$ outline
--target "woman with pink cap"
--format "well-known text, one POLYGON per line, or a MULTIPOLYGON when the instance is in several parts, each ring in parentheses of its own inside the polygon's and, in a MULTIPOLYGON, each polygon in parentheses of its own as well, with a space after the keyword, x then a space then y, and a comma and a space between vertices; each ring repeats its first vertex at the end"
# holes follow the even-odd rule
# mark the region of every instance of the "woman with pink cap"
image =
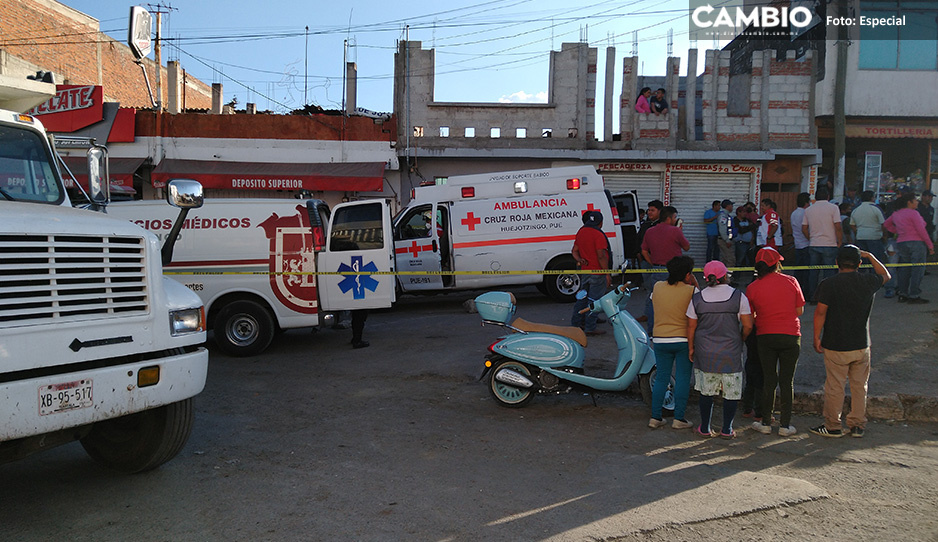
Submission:
POLYGON ((791 424, 794 373, 800 353, 800 342, 801 330, 799 317, 804 311, 805 300, 798 282, 794 277, 781 273, 781 261, 785 259, 773 247, 764 247, 756 254, 755 267, 758 278, 747 287, 747 293, 755 319, 758 351, 763 370, 763 385, 761 402, 763 419, 752 423, 753 429, 764 434, 771 434, 771 417, 775 404, 775 389, 779 388, 779 398, 780 421, 779 436, 785 437, 793 435, 798 431, 791 424))
POLYGON ((695 387, 700 393, 699 404, 701 421, 694 431, 700 436, 708 438, 716 435, 711 429, 712 409, 715 397, 723 394, 723 421, 720 436, 726 439, 734 438, 733 422, 738 403, 742 396, 743 386, 743 345, 753 326, 749 301, 743 293, 728 284, 726 265, 718 261, 710 261, 704 266, 703 273, 708 287, 693 294, 686 312, 688 319, 687 333, 690 358, 694 365, 695 387))

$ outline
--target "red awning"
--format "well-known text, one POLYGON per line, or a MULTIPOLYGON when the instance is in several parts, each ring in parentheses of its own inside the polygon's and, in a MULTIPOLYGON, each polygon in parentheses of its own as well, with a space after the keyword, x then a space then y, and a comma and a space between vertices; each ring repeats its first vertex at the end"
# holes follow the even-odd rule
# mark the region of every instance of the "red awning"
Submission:
POLYGON ((163 187, 170 179, 185 178, 197 180, 206 188, 231 189, 338 191, 379 191, 383 190, 384 163, 262 163, 164 159, 152 172, 151 177, 154 187, 163 187))
MULTIPOLYGON (((111 157, 108 161, 108 169, 110 180, 112 187, 116 187, 120 186, 132 188, 133 184, 133 175, 146 159, 144 158, 115 158, 111 157)), ((64 156, 63 159, 69 170, 74 174, 81 185, 86 188, 88 187, 87 180, 87 158, 83 155, 78 156, 64 156)), ((71 187, 71 180, 66 172, 62 171, 63 179, 67 187, 71 187)))

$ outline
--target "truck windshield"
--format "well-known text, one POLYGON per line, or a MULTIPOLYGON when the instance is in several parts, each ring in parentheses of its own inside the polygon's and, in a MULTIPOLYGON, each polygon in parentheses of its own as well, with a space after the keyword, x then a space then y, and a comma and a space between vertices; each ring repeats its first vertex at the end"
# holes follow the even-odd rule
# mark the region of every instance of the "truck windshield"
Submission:
POLYGON ((48 203, 61 203, 63 196, 61 185, 57 179, 52 159, 45 141, 38 132, 0 123, 0 192, 0 201, 5 200, 28 201, 48 203))

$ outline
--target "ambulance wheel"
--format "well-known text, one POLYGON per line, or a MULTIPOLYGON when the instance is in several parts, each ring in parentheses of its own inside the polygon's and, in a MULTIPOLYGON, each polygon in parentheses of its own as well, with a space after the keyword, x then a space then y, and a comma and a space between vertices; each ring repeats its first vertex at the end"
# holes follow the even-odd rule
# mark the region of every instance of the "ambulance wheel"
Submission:
POLYGON ((523 364, 517 361, 508 359, 503 359, 495 363, 489 373, 489 391, 499 405, 510 408, 519 408, 524 406, 532 400, 535 394, 533 390, 513 386, 497 379, 498 372, 505 370, 514 372, 530 380, 531 378, 531 371, 523 364))
MULTIPOLYGON (((570 303, 575 301, 575 296, 580 287, 580 275, 573 273, 569 274, 549 274, 544 276, 544 286, 549 297, 558 302, 565 303, 570 303)), ((551 261, 547 266, 547 270, 551 271, 564 270, 576 270, 576 263, 572 257, 565 257, 551 261)))
POLYGON ((261 305, 253 301, 242 300, 230 303, 220 310, 215 319, 214 326, 214 335, 216 343, 222 351, 231 356, 241 357, 257 355, 266 349, 271 343, 275 333, 275 324, 269 312, 261 305))
MULTIPOLYGON (((642 398, 646 405, 651 408, 652 400, 653 388, 655 384, 657 369, 653 367, 650 372, 644 375, 639 375, 639 382, 642 398)), ((667 390, 666 388, 663 404, 663 411, 666 416, 673 414, 675 403, 675 397, 674 392, 675 380, 672 374, 667 390)))
POLYGON ((95 423, 89 433, 79 441, 92 459, 110 468, 127 473, 136 473, 154 469, 176 456, 184 446, 190 434, 193 421, 192 398, 117 418, 95 423))

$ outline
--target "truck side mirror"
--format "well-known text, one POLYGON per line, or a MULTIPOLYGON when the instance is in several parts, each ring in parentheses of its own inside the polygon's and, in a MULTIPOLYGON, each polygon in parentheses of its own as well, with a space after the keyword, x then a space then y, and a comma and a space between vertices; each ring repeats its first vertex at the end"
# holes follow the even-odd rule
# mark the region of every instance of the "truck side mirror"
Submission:
POLYGON ((98 145, 92 145, 87 152, 88 178, 90 195, 89 196, 92 210, 97 210, 106 206, 109 201, 109 185, 108 156, 106 147, 98 145))
POLYGON ((198 208, 203 205, 203 187, 198 181, 186 179, 174 179, 169 182, 167 188, 167 202, 171 205, 181 209, 167 237, 161 250, 161 258, 163 266, 167 266, 171 262, 175 243, 188 213, 189 209, 198 208))
POLYGON ((169 182, 166 195, 167 201, 170 205, 183 209, 198 208, 203 205, 203 190, 201 185, 198 181, 187 179, 174 179, 169 182))

